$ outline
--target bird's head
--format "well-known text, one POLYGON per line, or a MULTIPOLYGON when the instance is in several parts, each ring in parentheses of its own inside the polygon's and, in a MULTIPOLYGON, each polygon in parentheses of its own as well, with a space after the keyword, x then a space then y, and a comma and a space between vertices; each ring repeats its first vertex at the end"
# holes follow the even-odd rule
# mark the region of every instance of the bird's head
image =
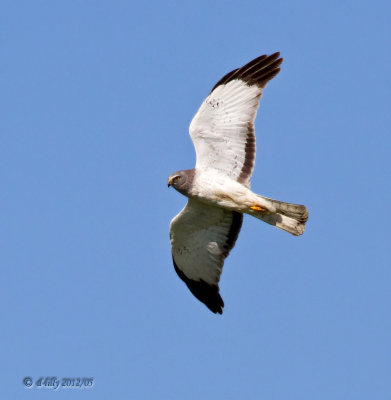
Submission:
POLYGON ((169 176, 168 181, 168 187, 172 186, 173 187, 178 191, 187 193, 190 190, 194 176, 194 170, 182 170, 174 173, 169 176))

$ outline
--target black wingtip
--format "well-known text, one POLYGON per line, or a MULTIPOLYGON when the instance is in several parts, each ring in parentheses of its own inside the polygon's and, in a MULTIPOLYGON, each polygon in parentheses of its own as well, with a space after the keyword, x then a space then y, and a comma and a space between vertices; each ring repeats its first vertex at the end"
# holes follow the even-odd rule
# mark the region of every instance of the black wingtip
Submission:
POLYGON ((185 274, 179 269, 173 257, 173 262, 175 270, 181 280, 183 280, 189 289, 196 298, 207 306, 209 310, 216 314, 222 314, 223 312, 224 303, 219 293, 219 288, 217 284, 213 285, 208 285, 204 280, 197 281, 187 278, 185 274))
POLYGON ((264 54, 254 59, 240 68, 231 71, 218 81, 211 91, 211 92, 217 87, 228 83, 233 80, 237 79, 242 80, 249 85, 256 85, 263 89, 266 86, 267 82, 276 76, 280 71, 279 67, 284 60, 280 56, 280 52, 276 52, 268 56, 264 54))

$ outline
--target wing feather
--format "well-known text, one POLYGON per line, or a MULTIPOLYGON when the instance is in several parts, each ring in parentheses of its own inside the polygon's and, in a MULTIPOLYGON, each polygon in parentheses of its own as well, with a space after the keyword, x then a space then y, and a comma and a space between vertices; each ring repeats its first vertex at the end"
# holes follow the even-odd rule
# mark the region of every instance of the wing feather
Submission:
POLYGON ((254 122, 262 92, 268 81, 279 73, 279 67, 283 60, 278 52, 269 56, 263 55, 253 60, 241 68, 233 70, 222 78, 214 87, 197 112, 190 125, 190 134, 196 150, 196 168, 203 169, 213 169, 238 181, 248 187, 250 186, 250 178, 254 167, 256 147, 254 126, 254 122))
POLYGON ((234 245, 240 231, 243 216, 239 213, 225 210, 217 207, 206 205, 194 199, 190 199, 184 209, 170 222, 170 237, 172 249, 172 254, 175 271, 186 284, 195 297, 206 305, 212 312, 221 314, 224 304, 219 292, 218 284, 225 259, 234 245))

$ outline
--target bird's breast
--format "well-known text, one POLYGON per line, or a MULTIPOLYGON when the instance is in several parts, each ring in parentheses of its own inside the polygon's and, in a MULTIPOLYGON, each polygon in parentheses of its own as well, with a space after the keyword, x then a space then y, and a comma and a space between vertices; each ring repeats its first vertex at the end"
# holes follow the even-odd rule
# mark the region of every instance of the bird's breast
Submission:
POLYGON ((242 212, 246 209, 246 205, 249 200, 249 196, 251 196, 251 191, 243 185, 236 181, 222 175, 214 173, 203 172, 196 175, 196 178, 193 183, 194 183, 191 196, 200 200, 208 204, 218 206, 223 208, 242 212))

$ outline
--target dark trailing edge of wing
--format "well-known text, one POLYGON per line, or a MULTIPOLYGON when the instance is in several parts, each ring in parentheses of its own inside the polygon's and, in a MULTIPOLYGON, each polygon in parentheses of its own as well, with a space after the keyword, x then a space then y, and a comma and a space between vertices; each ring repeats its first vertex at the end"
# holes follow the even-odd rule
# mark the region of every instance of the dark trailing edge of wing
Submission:
MULTIPOLYGON (((216 284, 211 285, 202 280, 197 281, 187 278, 177 265, 173 256, 174 269, 182 281, 183 280, 189 289, 196 298, 203 303, 214 313, 222 314, 223 312, 224 303, 219 293, 219 286, 216 284)), ((228 231, 227 239, 223 246, 224 253, 223 254, 223 258, 227 257, 230 251, 235 244, 241 228, 243 219, 243 215, 236 212, 232 212, 232 220, 229 232, 228 231)))
POLYGON ((236 212, 232 211, 232 220, 229 232, 228 231, 227 239, 224 245, 224 257, 226 258, 228 255, 230 251, 234 246, 238 237, 242 225, 243 219, 243 214, 236 212))
POLYGON ((238 183, 246 184, 251 176, 254 167, 255 161, 256 147, 256 143, 254 127, 253 123, 248 122, 247 127, 247 134, 245 146, 245 159, 239 176, 237 179, 238 183))
POLYGON ((218 81, 211 91, 212 92, 217 87, 236 79, 246 82, 248 86, 256 85, 261 88, 265 87, 268 81, 275 77, 280 71, 279 67, 283 61, 283 58, 279 58, 280 54, 281 53, 277 52, 269 56, 265 55, 259 56, 242 67, 231 71, 218 81))

